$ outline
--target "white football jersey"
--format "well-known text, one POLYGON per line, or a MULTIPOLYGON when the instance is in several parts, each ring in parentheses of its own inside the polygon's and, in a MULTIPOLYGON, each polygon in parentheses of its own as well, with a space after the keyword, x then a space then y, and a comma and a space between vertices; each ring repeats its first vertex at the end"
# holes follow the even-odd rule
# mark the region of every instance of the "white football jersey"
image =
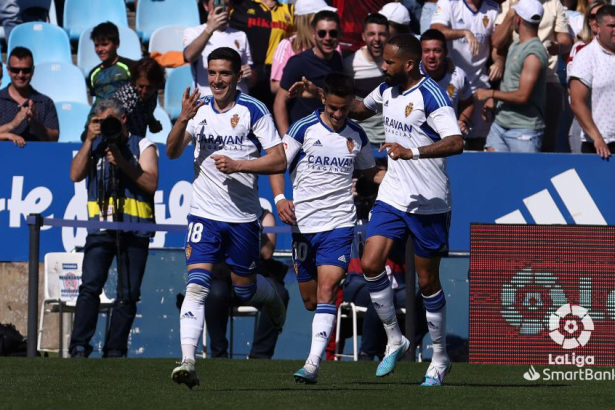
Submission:
MULTIPOLYGON (((430 145, 448 136, 461 135, 453 108, 445 91, 441 89, 433 79, 425 76, 416 86, 404 92, 400 87, 390 87, 383 83, 370 94, 363 102, 368 109, 383 113, 383 123, 385 128, 386 142, 398 143, 406 148, 418 147, 430 145)), ((415 160, 389 160, 387 172, 380 186, 377 199, 405 212, 421 214, 432 214, 448 212, 451 208, 451 198, 445 158, 423 159, 415 160)))
POLYGON ((221 113, 214 106, 213 96, 204 97, 205 103, 188 123, 186 130, 193 137, 194 153, 194 171, 191 207, 190 214, 222 222, 241 223, 256 221, 261 213, 257 185, 257 175, 249 173, 241 173, 225 174, 217 169, 211 155, 224 155, 235 160, 252 160, 260 157, 261 149, 268 149, 281 143, 271 115, 263 103, 238 91, 235 104, 230 110, 221 113))
MULTIPOLYGON (((451 104, 457 116, 459 113, 459 102, 471 98, 473 94, 470 84, 464 71, 460 67, 456 67, 451 71, 445 62, 445 68, 444 75, 438 79, 431 77, 437 82, 440 87, 446 91, 451 101, 451 104)), ((421 73, 424 75, 428 75, 423 71, 422 61, 420 64, 421 73)))
POLYGON ((482 1, 479 9, 476 13, 467 6, 464 0, 438 0, 436 9, 430 24, 441 24, 451 29, 462 30, 466 29, 472 32, 480 44, 478 55, 472 55, 467 39, 463 37, 448 42, 449 55, 457 66, 461 67, 465 72, 471 85, 473 93, 477 88, 489 88, 489 82, 486 70, 486 64, 491 52, 490 39, 494 31, 496 18, 500 10, 500 6, 494 0, 486 0, 482 1))
POLYGON ((343 227, 353 227, 356 222, 356 213, 352 191, 352 177, 354 169, 368 169, 374 167, 375 163, 367 137, 363 129, 348 118, 344 127, 337 132, 328 127, 320 118, 321 110, 316 110, 314 113, 295 122, 283 139, 289 171, 293 185, 293 199, 297 221, 296 231, 303 233, 316 233, 343 227))

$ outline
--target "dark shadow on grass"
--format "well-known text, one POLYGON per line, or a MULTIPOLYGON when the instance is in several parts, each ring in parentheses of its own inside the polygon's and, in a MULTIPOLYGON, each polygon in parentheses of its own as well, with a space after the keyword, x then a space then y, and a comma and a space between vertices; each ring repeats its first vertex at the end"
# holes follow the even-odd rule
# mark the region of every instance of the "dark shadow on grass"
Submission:
POLYGON ((492 387, 515 388, 552 388, 571 387, 571 385, 559 384, 505 384, 492 384, 470 383, 447 383, 443 386, 458 387, 492 387))
POLYGON ((208 390, 208 392, 256 392, 254 391, 263 392, 296 392, 303 393, 307 391, 314 392, 327 392, 329 393, 333 391, 337 392, 340 391, 382 391, 381 389, 369 388, 359 388, 355 389, 349 388, 337 388, 333 386, 326 388, 321 388, 313 386, 303 386, 305 387, 287 388, 249 388, 220 389, 208 390))

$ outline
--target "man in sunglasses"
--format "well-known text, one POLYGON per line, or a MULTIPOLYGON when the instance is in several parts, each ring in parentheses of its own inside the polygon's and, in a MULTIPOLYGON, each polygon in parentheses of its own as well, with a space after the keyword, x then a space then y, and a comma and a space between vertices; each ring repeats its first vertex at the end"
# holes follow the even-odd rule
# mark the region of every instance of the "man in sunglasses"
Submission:
POLYGON ((284 70, 280 84, 280 88, 275 98, 274 111, 277 128, 280 135, 285 135, 289 128, 289 124, 309 115, 322 106, 321 100, 317 99, 310 100, 304 99, 290 100, 288 91, 292 85, 301 80, 304 76, 321 88, 324 84, 324 79, 330 72, 343 72, 343 65, 341 57, 336 50, 339 41, 340 31, 340 23, 338 15, 334 12, 327 10, 319 11, 314 17, 312 23, 315 46, 290 58, 284 70))
POLYGON ((34 70, 33 59, 31 51, 23 47, 15 47, 10 54, 8 62, 8 70, 11 81, 8 87, 0 90, 0 139, 9 140, 21 146, 27 141, 57 141, 59 136, 59 127, 56 109, 51 99, 33 89, 30 84, 34 70))

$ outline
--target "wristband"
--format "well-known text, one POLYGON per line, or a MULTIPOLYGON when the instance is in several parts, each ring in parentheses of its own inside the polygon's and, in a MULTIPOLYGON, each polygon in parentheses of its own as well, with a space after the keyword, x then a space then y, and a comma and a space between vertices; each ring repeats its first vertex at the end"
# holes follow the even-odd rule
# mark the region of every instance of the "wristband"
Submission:
POLYGON ((276 206, 278 202, 282 200, 286 199, 284 195, 285 194, 280 194, 276 196, 275 195, 274 202, 276 206))
POLYGON ((414 147, 410 148, 410 149, 413 155, 412 158, 412 160, 418 160, 420 157, 420 153, 418 148, 414 147))

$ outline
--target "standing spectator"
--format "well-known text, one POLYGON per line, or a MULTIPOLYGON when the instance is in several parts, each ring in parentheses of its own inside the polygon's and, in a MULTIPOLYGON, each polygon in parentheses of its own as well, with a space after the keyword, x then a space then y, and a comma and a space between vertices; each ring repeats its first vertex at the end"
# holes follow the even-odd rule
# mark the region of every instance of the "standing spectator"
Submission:
POLYGON ((407 34, 411 32, 410 28, 411 18, 407 8, 399 3, 394 2, 392 3, 386 3, 378 13, 382 15, 388 19, 390 38, 400 34, 407 34))
POLYGON ((285 135, 291 123, 310 114, 322 106, 320 99, 290 99, 288 89, 304 77, 318 86, 322 86, 325 76, 330 73, 343 71, 343 63, 340 55, 336 50, 340 33, 339 28, 339 18, 337 14, 331 11, 325 10, 316 14, 312 22, 313 35, 315 46, 311 49, 294 56, 289 60, 284 70, 279 89, 275 97, 274 111, 277 128, 280 135, 285 135))
POLYGON ((474 109, 474 104, 472 90, 470 84, 464 71, 459 67, 449 64, 447 43, 443 33, 438 30, 430 29, 423 33, 421 37, 422 57, 421 65, 423 72, 437 82, 447 93, 451 101, 451 104, 458 118, 458 124, 464 136, 467 136, 473 124, 471 120, 474 109))
POLYGON ((57 141, 59 137, 59 127, 56 109, 50 98, 38 92, 30 85, 34 71, 33 56, 29 49, 22 47, 15 47, 10 54, 8 62, 8 70, 11 82, 8 86, 0 91, 0 140, 9 140, 23 148, 26 141, 57 141))
MULTIPOLYGON (((299 0, 295 3, 294 12, 295 34, 288 38, 281 40, 277 47, 272 61, 270 85, 272 94, 276 94, 279 88, 279 83, 282 77, 283 70, 290 58, 295 55, 314 47, 315 45, 311 23, 315 14, 323 10, 337 11, 337 9, 328 6, 324 0, 299 0)), ((341 50, 338 44, 337 50, 341 55, 341 50)))
MULTIPOLYGON (((480 88, 490 88, 490 81, 500 80, 503 70, 503 61, 496 58, 487 75, 487 63, 491 53, 491 38, 493 34, 496 20, 499 10, 499 5, 492 0, 439 0, 430 27, 441 31, 449 42, 448 47, 453 62, 465 72, 470 83, 473 92, 480 88)), ((489 131, 489 124, 481 118, 483 103, 476 105, 471 121, 473 127, 471 131, 466 137, 466 149, 473 150, 482 150, 485 139, 489 131)))
POLYGON ((5 35, 6 40, 8 41, 11 32, 14 27, 22 23, 22 20, 20 14, 20 9, 17 0, 2 0, 0 3, 0 21, 4 27, 5 35))
MULTIPOLYGON (((366 96, 384 81, 384 75, 380 68, 384 47, 389 37, 389 22, 385 16, 375 13, 368 16, 365 21, 363 28, 362 38, 365 45, 344 60, 344 71, 355 79, 355 97, 361 100, 366 96)), ((359 123, 364 130, 371 144, 379 148, 380 144, 384 142, 385 137, 382 125, 382 114, 377 114, 372 117, 359 123)))
POLYGON ((485 89, 476 90, 476 99, 480 101, 490 100, 486 107, 491 107, 494 101, 498 101, 495 118, 486 141, 486 150, 504 152, 540 152, 545 124, 544 120, 546 79, 548 60, 546 51, 538 36, 539 25, 544 12, 543 5, 537 0, 521 0, 511 8, 515 11, 513 22, 514 29, 519 35, 509 48, 505 70, 500 91, 485 89))
POLYGON ((583 130, 582 138, 583 142, 581 148, 583 153, 597 153, 603 158, 609 158, 611 154, 615 152, 615 117, 612 112, 613 104, 613 97, 615 93, 615 5, 605 5, 596 13, 596 21, 598 32, 596 38, 579 52, 575 58, 570 74, 571 107, 583 130), (590 98, 590 105, 586 104, 590 98))
POLYGON ((275 0, 232 0, 233 8, 230 15, 230 26, 246 33, 251 40, 250 45, 252 58, 254 63, 253 68, 256 74, 257 82, 251 90, 250 94, 263 102, 270 111, 273 107, 273 96, 270 89, 271 66, 276 48, 281 40, 290 36, 293 30, 293 5, 281 3, 275 0))
POLYGON ((437 9, 437 0, 426 0, 422 7, 420 25, 421 34, 422 34, 431 27, 431 23, 433 16, 437 9))
POLYGON ((214 0, 203 0, 203 6, 208 13, 207 22, 199 26, 187 28, 184 32, 184 60, 190 63, 194 80, 201 96, 212 95, 207 78, 207 56, 215 49, 221 47, 229 47, 235 49, 241 57, 242 67, 242 80, 238 86, 240 91, 247 93, 250 86, 254 85, 256 78, 251 67, 253 63, 248 39, 245 32, 228 27, 228 16, 231 7, 227 1, 224 7, 213 8, 214 0))
MULTIPOLYGON (((549 64, 547 72, 547 86, 546 97, 549 102, 544 113, 545 129, 543 140, 542 151, 552 153, 555 149, 555 143, 561 116, 564 109, 564 91, 557 74, 558 59, 560 55, 567 55, 571 49, 572 43, 565 15, 565 9, 560 0, 545 0, 543 4, 544 14, 538 30, 538 36, 547 50, 549 57, 549 64)), ((502 5, 502 10, 496 21, 496 30, 493 36, 493 45, 501 55, 505 54, 506 47, 517 37, 513 29, 513 23, 515 12, 510 6, 512 0, 506 0, 502 5)))
POLYGON ((147 131, 148 125, 151 133, 157 133, 162 130, 162 126, 160 122, 154 118, 154 111, 157 105, 158 97, 158 90, 163 89, 165 80, 165 69, 152 58, 147 57, 138 61, 134 68, 132 75, 131 82, 123 86, 115 93, 115 97, 121 102, 126 110, 127 120, 127 128, 130 133, 140 136, 145 136, 147 131))

